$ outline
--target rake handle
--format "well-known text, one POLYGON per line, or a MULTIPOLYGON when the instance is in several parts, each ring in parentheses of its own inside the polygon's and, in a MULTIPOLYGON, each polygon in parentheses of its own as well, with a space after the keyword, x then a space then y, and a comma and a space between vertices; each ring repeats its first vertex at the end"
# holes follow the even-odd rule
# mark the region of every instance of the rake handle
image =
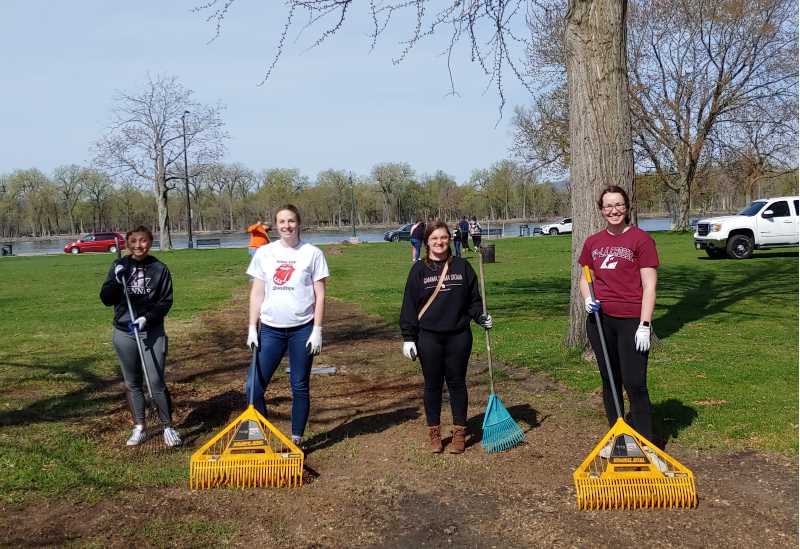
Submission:
MULTIPOLYGON (((255 376, 258 374, 257 369, 257 359, 258 349, 255 345, 251 345, 252 355, 249 374, 250 382, 248 390, 248 405, 254 405, 254 392, 255 376)), ((257 327, 257 331, 258 329, 261 327, 257 327)))
MULTIPOLYGON (((148 395, 151 402, 153 401, 152 391, 147 372, 144 352, 141 341, 138 327, 134 321, 136 317, 129 295, 126 282, 122 282, 123 290, 131 323, 133 325, 133 329, 144 378, 147 387, 148 395)), ((117 250, 117 258, 121 259, 121 252, 118 239, 115 235, 115 243, 117 250)))
MULTIPOLYGON (((487 311, 485 293, 484 273, 482 253, 478 249, 479 276, 479 280, 483 314, 486 315, 487 311)), ((490 378, 490 393, 494 395, 493 369, 489 329, 484 328, 485 339, 487 351, 487 355, 490 378)))
MULTIPOLYGON (((609 355, 602 326, 599 310, 595 310, 593 313, 596 321, 604 359, 605 360, 606 370, 611 388, 615 406, 618 417, 622 419, 623 415, 619 401, 619 397, 616 388, 613 374, 611 369, 609 355)), ((583 270, 592 301, 595 301, 595 295, 593 289, 593 285, 591 273, 588 267, 584 265, 583 270)))

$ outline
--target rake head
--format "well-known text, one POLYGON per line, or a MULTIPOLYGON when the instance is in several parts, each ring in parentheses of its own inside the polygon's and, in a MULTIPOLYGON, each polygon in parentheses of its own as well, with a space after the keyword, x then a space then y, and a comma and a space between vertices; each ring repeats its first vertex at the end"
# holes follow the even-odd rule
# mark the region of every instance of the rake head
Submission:
POLYGON ((487 453, 499 452, 515 446, 525 440, 525 434, 508 412, 499 397, 491 393, 484 417, 481 444, 487 453))
POLYGON ((304 453, 250 405, 244 412, 219 433, 193 454, 190 461, 190 477, 189 481, 191 489, 203 489, 219 487, 298 487, 302 485, 304 453))
POLYGON ((697 495, 693 473, 687 468, 639 434, 619 418, 616 423, 573 474, 576 488, 578 508, 582 510, 661 508, 689 508, 697 506, 697 495), (600 455, 610 442, 612 446, 606 460, 600 455))

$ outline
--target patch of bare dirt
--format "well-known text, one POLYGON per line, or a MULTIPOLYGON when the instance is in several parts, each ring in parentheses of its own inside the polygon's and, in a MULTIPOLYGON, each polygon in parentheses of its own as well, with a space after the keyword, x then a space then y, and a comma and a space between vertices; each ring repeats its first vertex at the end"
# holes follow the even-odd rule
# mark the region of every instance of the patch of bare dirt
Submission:
MULTIPOLYGON (((426 451, 419 365, 403 359, 396 327, 366 315, 353 305, 330 301, 323 352, 315 365, 337 367, 337 374, 312 376, 312 413, 306 440, 307 452, 304 486, 297 490, 223 490, 193 492, 183 486, 123 492, 90 505, 57 500, 6 513, 0 520, 3 546, 79 546, 127 547, 131 545, 192 546, 209 545, 206 539, 184 526, 199 518, 225 525, 230 535, 212 537, 213 545, 325 548, 361 546, 390 547, 711 547, 798 547, 798 472, 796 463, 780 456, 746 452, 730 454, 706 453, 671 442, 666 449, 696 473, 700 505, 695 511, 579 512, 576 507, 571 473, 606 431, 599 398, 579 398, 547 377, 521 369, 506 369, 509 378, 496 384, 496 391, 527 433, 528 443, 501 454, 487 455, 479 445, 481 419, 488 395, 484 363, 471 363, 469 445, 465 455, 431 455, 426 451), (162 525, 162 534, 144 536, 155 521, 162 525)), ((244 404, 243 387, 249 356, 243 345, 242 315, 246 305, 242 295, 219 311, 187 324, 171 326, 170 382, 176 404, 178 424, 186 439, 185 457, 242 410, 244 404)), ((129 422, 124 402, 109 402, 109 415, 96 422, 94 434, 110 444, 119 444, 129 422)), ((287 430, 291 399, 286 374, 277 376, 268 390, 269 417, 281 428, 287 430)))

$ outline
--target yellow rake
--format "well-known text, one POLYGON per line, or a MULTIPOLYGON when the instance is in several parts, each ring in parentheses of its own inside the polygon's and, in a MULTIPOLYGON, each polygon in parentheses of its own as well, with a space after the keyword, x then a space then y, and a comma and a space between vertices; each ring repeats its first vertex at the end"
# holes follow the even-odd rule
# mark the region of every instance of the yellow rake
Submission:
POLYGON ((639 434, 620 417, 611 429, 573 474, 577 495, 578 508, 584 510, 613 509, 663 508, 674 507, 679 508, 694 507, 698 504, 694 477, 691 471, 639 434), (600 458, 600 452, 609 442, 613 443, 609 459, 600 458))
MULTIPOLYGON (((693 473, 688 469, 637 432, 624 421, 610 366, 609 356, 602 328, 599 312, 594 311, 603 353, 618 417, 613 427, 597 445, 573 474, 576 490, 578 508, 582 510, 660 508, 684 508, 697 506, 697 494, 693 473), (611 442, 611 448, 606 460, 601 457, 601 452, 611 442)), ((592 299, 595 299, 589 267, 583 266, 592 299)))
MULTIPOLYGON (((189 484, 191 489, 205 489, 219 487, 302 487, 304 453, 254 408, 252 390, 253 385, 251 377, 250 390, 250 403, 245 411, 192 455, 190 462, 189 484)), ((254 348, 250 376, 256 375, 256 351, 254 348)))

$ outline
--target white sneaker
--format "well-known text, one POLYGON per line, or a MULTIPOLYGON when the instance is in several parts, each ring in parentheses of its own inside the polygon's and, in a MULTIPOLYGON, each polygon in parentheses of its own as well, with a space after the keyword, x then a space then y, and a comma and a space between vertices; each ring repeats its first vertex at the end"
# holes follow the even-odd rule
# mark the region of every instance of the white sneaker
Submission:
POLYGON ((127 446, 134 446, 139 444, 144 441, 146 434, 144 425, 139 425, 135 425, 130 437, 127 441, 127 446))
POLYGON ((650 448, 645 446, 643 449, 646 455, 653 465, 657 467, 659 471, 663 473, 668 471, 668 467, 666 463, 657 455, 655 451, 650 448))
POLYGON ((599 455, 602 459, 604 459, 608 460, 610 457, 613 445, 614 439, 612 439, 600 450, 599 455))
POLYGON ((163 431, 163 436, 164 442, 167 447, 175 447, 181 445, 182 441, 179 434, 176 430, 171 427, 165 427, 163 431))

